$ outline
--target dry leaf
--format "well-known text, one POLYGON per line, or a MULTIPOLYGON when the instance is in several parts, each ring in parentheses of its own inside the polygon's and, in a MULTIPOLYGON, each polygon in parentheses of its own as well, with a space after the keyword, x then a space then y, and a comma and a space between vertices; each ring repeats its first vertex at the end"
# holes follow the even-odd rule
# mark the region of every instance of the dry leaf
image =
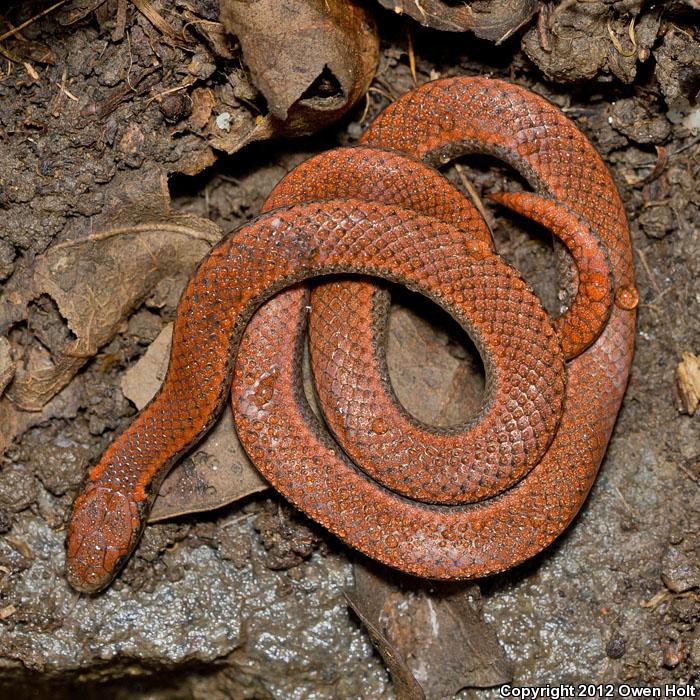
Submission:
MULTIPOLYGON (((184 460, 180 461, 171 471, 162 484, 149 519, 150 523, 190 513, 210 510, 236 501, 248 495, 267 489, 269 485, 250 462, 239 441, 234 426, 230 406, 227 407, 213 428, 184 460)), ((122 392, 140 409, 153 397, 164 379, 168 365, 172 328, 172 323, 164 328, 145 354, 125 375, 122 381, 122 392)))
POLYGON ((0 400, 0 425, 2 429, 0 433, 0 457, 6 451, 16 437, 22 434, 32 427, 46 422, 54 418, 71 419, 77 416, 81 404, 82 388, 78 380, 74 380, 45 405, 42 410, 29 412, 18 409, 7 399, 0 400))
MULTIPOLYGON (((130 0, 133 4, 153 26, 160 34, 165 43, 185 49, 192 48, 192 42, 187 32, 182 30, 178 27, 171 24, 172 16, 179 18, 177 13, 169 12, 169 3, 162 3, 163 14, 162 15, 157 6, 149 0, 130 0), (167 12, 169 19, 164 16, 167 12)), ((160 1, 156 5, 161 6, 160 1)))
POLYGON ((379 0, 382 6, 393 11, 398 14, 406 14, 424 26, 439 30, 461 32, 471 30, 474 25, 474 17, 469 5, 462 3, 456 5, 448 4, 440 0, 379 0))
POLYGON ((232 38, 226 31, 223 23, 197 19, 191 23, 192 29, 202 36, 214 55, 218 58, 229 60, 235 58, 237 55, 236 49, 238 48, 235 42, 232 38))
POLYGON ((192 110, 189 119, 190 126, 198 131, 203 129, 209 122, 216 103, 216 98, 212 90, 206 87, 198 87, 193 90, 191 95, 192 103, 192 110))
POLYGON ((351 605, 364 621, 368 620, 374 629, 370 636, 381 635, 381 646, 378 650, 386 661, 388 656, 391 660, 392 679, 397 669, 408 668, 428 700, 438 700, 452 696, 464 687, 491 687, 509 682, 511 678, 511 668, 493 632, 485 623, 478 604, 480 597, 478 586, 454 584, 429 584, 410 577, 396 577, 404 586, 397 585, 386 580, 393 574, 388 569, 374 565, 355 564, 355 589, 351 605))
POLYGON ((694 415, 700 401, 700 356, 687 352, 682 352, 682 360, 677 367, 676 372, 676 378, 678 393, 681 405, 682 412, 690 415, 694 415))
POLYGON ((476 36, 500 43, 531 19, 537 10, 538 4, 536 0, 478 0, 468 3, 455 3, 442 0, 378 0, 383 6, 400 14, 405 13, 424 26, 439 30, 459 32, 472 31, 476 36))
POLYGON ((68 6, 63 8, 57 15, 58 23, 63 26, 69 26, 83 19, 103 5, 106 0, 73 0, 68 6))
POLYGON ((253 130, 243 136, 238 130, 212 139, 211 145, 231 153, 252 141, 271 137, 309 134, 338 119, 367 91, 377 66, 379 41, 374 20, 365 7, 343 0, 222 0, 220 12, 222 23, 240 40, 244 58, 256 85, 267 101, 269 113, 260 117, 253 130))
MULTIPOLYGON (((393 384, 398 397, 413 414, 434 424, 447 425, 462 422, 476 413, 481 403, 480 382, 473 382, 474 367, 469 359, 455 357, 445 330, 436 335, 434 325, 404 306, 392 307, 388 338, 387 357, 393 384)), ((248 458, 237 437, 228 405, 213 429, 194 450, 190 457, 176 465, 163 483, 151 515, 151 522, 195 512, 201 512, 225 506, 253 493, 266 489, 268 485, 248 458)), ((169 359, 171 325, 164 329, 145 354, 126 374, 122 382, 123 393, 140 409, 152 398, 164 379, 169 359)), ((302 363, 305 394, 314 413, 320 415, 313 390, 307 350, 302 363)), ((444 314, 431 306, 430 313, 444 314)))
MULTIPOLYGON (((239 58, 240 50, 251 73, 231 67, 226 75, 227 81, 209 88, 195 88, 192 93, 192 112, 183 129, 206 139, 211 147, 233 154, 253 141, 311 133, 339 118, 367 91, 377 66, 379 41, 374 21, 366 9, 342 0, 255 0, 226 0, 220 4, 221 24, 197 15, 191 2, 180 0, 189 29, 203 36, 215 55, 239 58), (232 34, 236 35, 241 47, 234 46, 232 34), (222 27, 231 33, 222 33, 222 27)), ((192 155, 192 163, 182 158, 176 167, 180 173, 195 174, 214 161, 211 149, 203 156, 192 155)), ((188 70, 194 78, 201 78, 196 55, 188 70)))
POLYGON ((50 65, 55 65, 56 61, 56 57, 54 51, 46 44, 42 42, 30 40, 22 40, 24 41, 14 43, 12 47, 13 52, 19 59, 50 65))
POLYGON ((189 215, 173 215, 170 211, 165 177, 157 173, 158 189, 150 192, 145 182, 135 180, 130 174, 131 182, 119 195, 122 199, 118 210, 102 216, 94 232, 78 240, 59 243, 37 257, 31 274, 23 289, 11 289, 6 301, 8 308, 0 310, 3 326, 18 319, 18 310, 45 293, 53 299, 75 339, 65 345, 57 356, 51 357, 28 353, 29 358, 38 357, 38 361, 28 365, 17 365, 15 377, 6 394, 18 408, 30 411, 38 411, 68 383, 82 365, 115 335, 121 323, 167 278, 175 280, 182 287, 196 264, 221 236, 221 230, 212 222, 189 215))
POLYGON ((466 340, 466 335, 456 331, 456 324, 446 321, 446 315, 429 305, 421 316, 415 312, 417 299, 411 296, 406 299, 409 306, 401 305, 392 307, 389 325, 387 349, 387 360, 393 388, 401 403, 417 418, 429 424, 443 427, 461 423, 477 414, 482 402, 483 378, 479 377, 479 364, 476 353, 471 357, 450 345, 449 336, 443 327, 440 333, 436 333, 434 315, 429 322, 432 313, 438 313, 452 331, 466 340))

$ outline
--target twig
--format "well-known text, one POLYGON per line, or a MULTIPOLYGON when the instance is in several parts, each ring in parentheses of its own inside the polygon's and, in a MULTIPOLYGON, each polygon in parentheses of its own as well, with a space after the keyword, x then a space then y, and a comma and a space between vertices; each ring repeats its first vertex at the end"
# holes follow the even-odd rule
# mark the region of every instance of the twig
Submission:
POLYGON ((111 36, 113 42, 121 41, 124 37, 126 24, 126 18, 127 0, 118 0, 115 22, 115 26, 111 36))
POLYGON ((611 19, 608 17, 607 25, 607 29, 613 44, 617 52, 623 57, 628 58, 634 56, 637 52, 637 47, 636 36, 634 30, 634 26, 635 18, 633 17, 630 23, 628 33, 633 46, 632 50, 626 53, 623 49, 620 41, 615 34, 612 28, 611 19))
POLYGON ((370 103, 369 90, 367 90, 364 95, 365 99, 365 104, 362 115, 359 121, 360 124, 364 123, 365 120, 369 112, 370 107, 370 103))
POLYGON ((60 116, 62 104, 63 103, 65 94, 62 88, 65 88, 65 85, 67 77, 67 69, 64 65, 61 83, 55 82, 59 89, 49 104, 48 110, 56 119, 60 116))
POLYGON ((406 31, 407 31, 408 49, 409 66, 414 86, 418 85, 416 70, 416 64, 414 48, 413 44, 412 33, 409 26, 407 26, 406 31))
POLYGON ((486 224, 494 250, 496 246, 492 230, 487 212, 476 190, 465 174, 462 167, 459 163, 455 163, 454 167, 457 172, 462 184, 467 191, 477 210, 486 224))
POLYGON ((397 97, 391 87, 383 80, 375 76, 374 80, 373 82, 378 84, 390 97, 392 102, 396 100, 397 97))
POLYGON ((386 99, 390 102, 393 102, 395 98, 392 97, 389 93, 382 89, 375 87, 368 88, 368 93, 375 93, 380 95, 386 99))
MULTIPOLYGON (((115 110, 121 102, 125 100, 131 95, 131 91, 145 79, 161 67, 159 64, 145 69, 137 76, 135 81, 126 88, 121 87, 104 100, 99 103, 93 102, 85 106, 81 112, 81 116, 86 117, 95 116, 99 118, 103 117, 115 110)), ((133 91, 138 95, 148 88, 148 85, 144 85, 141 89, 133 91)))
POLYGON ((23 64, 28 73, 33 80, 38 82, 40 78, 39 74, 37 72, 31 64, 27 61, 23 61, 23 64))
POLYGON ((177 45, 188 44, 192 43, 190 39, 181 40, 175 31, 171 26, 158 12, 151 4, 148 0, 130 0, 142 15, 167 39, 177 45))
POLYGON ((45 10, 29 19, 18 26, 1 35, 0 36, 0 42, 16 34, 39 19, 48 14, 67 2, 67 0, 61 0, 45 10))
POLYGON ((207 233, 197 232, 191 227, 165 222, 153 222, 148 223, 116 228, 92 234, 79 239, 61 242, 51 248, 52 251, 75 246, 87 242, 93 242, 105 240, 116 236, 151 232, 155 231, 167 233, 185 235, 200 240, 204 240, 213 244, 219 240, 217 236, 207 233))
POLYGON ((686 144, 669 154, 669 157, 673 157, 682 152, 694 146, 700 142, 700 135, 686 144))
POLYGON ((658 178, 665 169, 669 160, 669 156, 665 147, 657 145, 655 147, 657 154, 657 161, 651 173, 650 173, 641 180, 640 184, 642 183, 647 184, 658 178))
POLYGON ((130 77, 134 62, 133 54, 131 44, 130 36, 130 32, 127 31, 126 34, 128 50, 129 58, 129 66, 127 70, 126 77, 126 82, 129 88, 132 92, 136 92, 136 88, 131 83, 130 77))
POLYGON ((678 463, 674 465, 689 478, 696 486, 699 484, 700 478, 696 475, 695 475, 687 468, 682 464, 678 463))
POLYGON ((653 609, 657 607, 661 604, 673 599, 684 598, 700 598, 700 595, 694 591, 686 591, 682 593, 674 593, 669 590, 662 589, 653 596, 650 600, 640 602, 640 607, 653 609))
POLYGON ((65 94, 67 97, 73 101, 79 101, 79 98, 75 95, 68 89, 66 85, 67 75, 67 68, 64 66, 61 83, 56 82, 55 84, 57 85, 61 93, 65 94))
POLYGON ((150 106, 150 105, 154 100, 158 100, 166 95, 185 90, 195 83, 194 79, 192 82, 185 83, 185 84, 167 89, 150 97, 145 104, 146 107, 150 106))
POLYGON ((637 253, 643 268, 650 282, 656 291, 658 296, 662 294, 662 290, 659 285, 648 263, 645 252, 640 248, 637 251, 637 253))
POLYGON ((537 29, 541 48, 546 53, 551 53, 552 49, 547 33, 547 29, 549 13, 549 6, 541 2, 538 15, 537 24, 537 29))

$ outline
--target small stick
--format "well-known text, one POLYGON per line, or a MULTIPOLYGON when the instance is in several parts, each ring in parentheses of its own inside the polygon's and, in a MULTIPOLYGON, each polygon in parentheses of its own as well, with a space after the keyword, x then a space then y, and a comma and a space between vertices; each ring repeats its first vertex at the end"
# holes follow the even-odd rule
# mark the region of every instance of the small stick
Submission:
POLYGON ((487 212, 476 190, 464 173, 462 166, 456 162, 454 166, 464 187, 467 191, 477 210, 482 217, 488 229, 492 243, 495 249, 495 241, 487 212))
POLYGON ((66 0, 60 0, 60 1, 16 27, 1 35, 0 36, 0 42, 16 34, 42 17, 50 13, 68 1, 66 0))
POLYGON ((620 41, 614 33, 610 19, 608 19, 607 28, 610 38, 617 52, 623 57, 628 58, 634 56, 637 51, 637 47, 636 36, 634 30, 634 24, 635 20, 633 17, 629 26, 629 36, 634 48, 629 52, 625 52, 620 41))
POLYGON ((416 70, 416 65, 412 34, 409 26, 407 28, 408 50, 409 66, 414 86, 418 85, 416 70))
POLYGON ((637 253, 643 268, 650 282, 656 291, 658 295, 662 295, 663 292, 657 281, 655 276, 652 271, 648 263, 645 252, 640 247, 637 251, 637 253))

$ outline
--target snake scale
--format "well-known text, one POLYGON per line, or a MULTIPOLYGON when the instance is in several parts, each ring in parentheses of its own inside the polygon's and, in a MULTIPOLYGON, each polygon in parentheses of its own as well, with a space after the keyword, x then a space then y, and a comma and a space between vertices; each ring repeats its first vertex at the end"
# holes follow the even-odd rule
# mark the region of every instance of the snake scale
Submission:
POLYGON ((91 593, 108 585, 137 544, 161 482, 174 462, 213 424, 230 391, 238 435, 255 466, 288 499, 351 546, 397 569, 433 579, 467 579, 502 571, 540 552, 566 528, 585 500, 605 452, 626 385, 633 349, 637 300, 628 226, 620 198, 600 157, 574 124, 546 100, 516 85, 480 77, 457 77, 432 81, 400 97, 375 119, 357 147, 330 150, 299 165, 271 193, 260 216, 227 235, 199 265, 183 294, 177 310, 169 368, 161 389, 89 472, 75 500, 68 528, 66 574, 73 588, 91 593), (389 296, 385 286, 372 277, 397 283, 428 297, 455 318, 470 335, 482 357, 487 379, 481 413, 463 425, 441 430, 421 423, 399 405, 388 378, 384 352, 389 296), (488 230, 470 202, 432 167, 466 152, 488 153, 513 166, 535 191, 495 194, 490 197, 547 227, 567 247, 574 262, 574 297, 567 311, 553 322, 519 274, 495 253, 488 230), (326 423, 312 413, 301 386, 301 360, 307 324, 315 385, 326 423), (311 293, 304 283, 321 276, 311 293))

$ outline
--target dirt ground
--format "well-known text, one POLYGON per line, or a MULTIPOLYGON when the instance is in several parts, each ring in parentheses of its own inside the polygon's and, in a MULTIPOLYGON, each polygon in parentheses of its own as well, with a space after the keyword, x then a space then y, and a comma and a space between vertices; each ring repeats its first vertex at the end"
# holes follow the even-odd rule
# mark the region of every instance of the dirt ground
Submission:
MULTIPOLYGON (((629 1, 600 3, 546 3, 546 20, 534 18, 499 45, 464 34, 439 33, 372 4, 381 37, 379 69, 368 94, 340 122, 313 136, 252 144, 230 156, 211 149, 202 131, 185 127, 191 107, 172 86, 222 88, 241 67, 240 56, 222 59, 205 46, 169 45, 135 5, 127 2, 123 37, 115 37, 109 4, 75 19, 82 3, 70 3, 23 29, 21 39, 0 43, 12 55, 0 59, 0 279, 4 280, 0 330, 33 368, 47 366, 74 337, 53 296, 44 290, 19 312, 16 302, 50 245, 89 236, 101 218, 118 209, 128 191, 150 188, 165 173, 174 215, 196 215, 229 230, 255 216, 274 184, 299 161, 326 148, 355 143, 369 121, 393 98, 413 87, 410 52, 419 84, 437 76, 487 74, 528 87, 559 105, 590 139, 611 169, 630 220, 640 296, 638 336, 630 383, 600 475, 579 517, 558 541, 535 559, 469 589, 485 625, 497 638, 514 685, 574 683, 700 684, 700 416, 681 412, 675 373, 684 353, 700 353, 700 287, 696 273, 700 249, 700 58, 699 9, 694 1, 659 4, 629 1)), ((45 407, 29 412, 9 408, 2 414, 6 448, 0 467, 0 697, 213 698, 394 698, 393 682, 357 616, 349 611, 342 591, 353 585, 353 553, 267 490, 215 510, 152 524, 122 576, 98 598, 75 595, 63 578, 65 518, 82 476, 137 410, 122 392, 121 380, 170 320, 191 265, 205 252, 168 242, 169 269, 45 407)), ((419 363, 436 354, 436 384, 447 366, 467 377, 450 419, 473 410, 483 378, 471 347, 433 309, 397 292, 390 359, 398 393, 410 404, 412 371, 400 349, 404 331, 419 363)), ((543 233, 488 205, 498 249, 527 279, 552 311, 558 306, 552 249, 543 233)), ((470 157, 458 161, 478 192, 499 187, 512 173, 491 159, 470 157)), ((47 7, 48 3, 11 3, 0 10, 0 35, 47 7)), ((208 22, 218 20, 217 2, 192 3, 208 22)), ((498 690, 463 689, 455 698, 498 697, 498 690)), ((462 181, 453 163, 444 172, 459 187, 462 181)), ((409 595, 419 584, 407 579, 400 584, 409 595)))

